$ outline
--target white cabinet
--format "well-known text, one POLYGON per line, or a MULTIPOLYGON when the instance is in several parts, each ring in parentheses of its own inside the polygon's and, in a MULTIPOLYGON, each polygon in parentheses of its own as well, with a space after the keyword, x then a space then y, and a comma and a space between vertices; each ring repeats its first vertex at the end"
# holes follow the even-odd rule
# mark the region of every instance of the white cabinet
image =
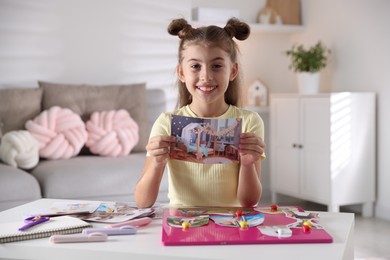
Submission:
POLYGON ((327 205, 329 211, 337 212, 342 205, 363 204, 363 215, 370 217, 373 213, 373 204, 375 200, 375 177, 376 173, 375 164, 375 93, 362 93, 342 92, 312 95, 282 94, 270 94, 270 147, 269 158, 271 162, 271 190, 273 203, 277 203, 277 194, 282 194, 327 205))

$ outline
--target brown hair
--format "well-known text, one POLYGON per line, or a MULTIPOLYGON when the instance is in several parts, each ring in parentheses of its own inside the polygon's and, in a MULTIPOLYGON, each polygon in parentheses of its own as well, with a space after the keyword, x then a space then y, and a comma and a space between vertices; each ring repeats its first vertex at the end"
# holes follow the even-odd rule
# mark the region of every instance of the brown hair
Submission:
MULTIPOLYGON (((189 44, 203 44, 209 46, 216 46, 221 48, 225 51, 230 54, 230 58, 233 63, 238 62, 238 57, 239 49, 236 43, 233 39, 233 37, 239 40, 244 40, 248 38, 250 33, 250 29, 249 25, 235 18, 230 18, 224 28, 213 25, 205 27, 194 28, 184 19, 176 19, 171 22, 168 27, 168 33, 179 37, 180 41, 178 53, 178 59, 179 65, 182 61, 183 57, 182 52, 189 44)), ((230 82, 225 95, 225 103, 233 105, 239 105, 240 101, 240 78, 239 73, 234 80, 230 82)), ((177 103, 177 109, 191 103, 192 99, 191 95, 186 88, 184 83, 178 80, 177 84, 179 88, 179 95, 177 103)))

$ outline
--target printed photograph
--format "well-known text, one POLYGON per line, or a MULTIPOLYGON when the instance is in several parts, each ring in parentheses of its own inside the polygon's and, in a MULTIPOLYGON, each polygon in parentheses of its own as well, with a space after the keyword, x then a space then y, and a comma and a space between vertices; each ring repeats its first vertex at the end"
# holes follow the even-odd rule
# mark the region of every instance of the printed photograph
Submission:
POLYGON ((239 159, 238 147, 239 143, 242 125, 242 118, 213 119, 188 117, 184 116, 172 115, 171 120, 171 135, 176 137, 176 143, 173 143, 170 149, 170 154, 172 159, 209 164, 238 163, 239 159))

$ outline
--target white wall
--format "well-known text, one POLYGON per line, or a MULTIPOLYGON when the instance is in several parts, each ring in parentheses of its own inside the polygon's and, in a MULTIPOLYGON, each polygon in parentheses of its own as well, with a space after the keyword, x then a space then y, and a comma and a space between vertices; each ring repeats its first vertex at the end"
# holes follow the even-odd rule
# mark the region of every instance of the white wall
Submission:
MULTIPOLYGON (((312 44, 320 40, 333 50, 329 65, 321 74, 321 91, 371 91, 377 93, 377 189, 376 216, 390 220, 390 188, 390 161, 386 156, 390 151, 390 121, 386 112, 390 111, 390 32, 389 28, 390 20, 390 1, 384 0, 375 0, 371 1, 363 0, 330 0, 326 1, 316 0, 302 0, 302 17, 305 28, 304 32, 295 34, 265 33, 253 34, 247 41, 242 43, 243 63, 247 86, 256 78, 261 79, 269 88, 269 92, 296 92, 296 83, 293 73, 287 69, 289 61, 280 53, 287 49, 294 43, 312 44)), ((237 8, 248 17, 240 16, 246 21, 253 22, 258 5, 252 1, 242 1, 240 6, 233 0, 227 1, 214 1, 212 6, 218 5, 225 8, 237 8)), ((193 5, 207 6, 207 1, 193 0, 193 5)))
POLYGON ((390 21, 390 1, 384 0, 375 0, 371 1, 361 0, 331 0, 327 1, 313 0, 303 0, 305 31, 302 35, 297 35, 296 40, 313 42, 317 39, 322 39, 331 47, 333 51, 331 64, 327 71, 328 78, 325 78, 326 88, 332 91, 372 91, 377 93, 377 192, 376 215, 383 218, 390 219, 390 188, 390 160, 386 157, 390 152, 390 123, 388 113, 390 106, 390 33, 389 27, 390 21))
POLYGON ((183 16, 190 17, 190 0, 167 0, 163 1, 155 0, 144 1, 140 0, 6 0, 0 0, 0 88, 13 87, 32 87, 37 86, 37 80, 85 84, 113 84, 147 82, 147 88, 161 88, 165 90, 170 102, 169 107, 173 106, 177 99, 174 94, 175 70, 178 38, 168 34, 166 30, 168 23, 174 18, 183 16))

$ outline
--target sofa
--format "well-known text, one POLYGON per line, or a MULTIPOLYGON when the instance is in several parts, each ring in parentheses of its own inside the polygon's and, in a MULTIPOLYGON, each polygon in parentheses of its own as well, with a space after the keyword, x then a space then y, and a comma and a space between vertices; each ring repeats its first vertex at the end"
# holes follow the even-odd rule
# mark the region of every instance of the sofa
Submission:
MULTIPOLYGON (((86 122, 93 112, 125 109, 139 126, 139 141, 126 156, 105 156, 94 154, 84 146, 77 155, 63 159, 54 159, 40 158, 38 164, 31 169, 22 169, 5 163, 0 160, 0 211, 38 199, 43 198, 72 199, 127 202, 134 202, 134 191, 145 161, 146 152, 145 147, 147 143, 151 127, 158 115, 166 109, 166 103, 164 91, 159 89, 147 89, 145 84, 111 85, 84 85, 38 82, 38 88, 22 88, 0 89, 0 138, 10 131, 25 130, 26 121, 33 119, 53 106, 70 109, 86 122)), ((168 190, 167 178, 165 173, 160 189, 157 201, 161 203, 166 203, 168 190)))

